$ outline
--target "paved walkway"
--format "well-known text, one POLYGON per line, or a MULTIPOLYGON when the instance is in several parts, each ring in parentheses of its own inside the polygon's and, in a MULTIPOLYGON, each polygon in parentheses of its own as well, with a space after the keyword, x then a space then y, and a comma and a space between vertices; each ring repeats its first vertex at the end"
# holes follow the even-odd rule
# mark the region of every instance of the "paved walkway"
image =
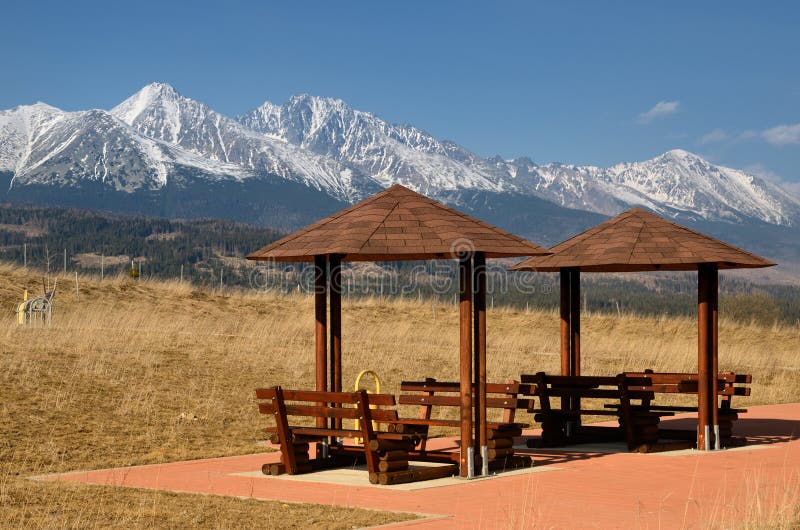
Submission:
MULTIPOLYGON (((777 503, 800 500, 800 403, 754 407, 736 423, 736 434, 748 436, 751 446, 707 454, 693 451, 648 454, 610 453, 601 445, 592 452, 537 450, 534 472, 511 474, 490 479, 463 481, 449 479, 440 486, 412 489, 313 482, 296 478, 289 480, 257 474, 264 462, 278 461, 275 453, 53 475, 43 479, 299 502, 304 502, 419 513, 428 517, 397 526, 419 528, 707 528, 712 521, 729 528, 735 520, 763 520, 777 503)), ((690 418, 667 420, 679 427, 693 425, 690 418)))

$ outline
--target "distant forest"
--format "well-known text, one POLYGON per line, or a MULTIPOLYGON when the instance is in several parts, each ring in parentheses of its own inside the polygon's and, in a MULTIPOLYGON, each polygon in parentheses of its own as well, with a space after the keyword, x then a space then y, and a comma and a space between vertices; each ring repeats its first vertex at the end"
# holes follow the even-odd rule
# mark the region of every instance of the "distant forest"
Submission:
MULTIPOLYGON (((309 290, 313 277, 309 266, 300 264, 277 264, 264 267, 244 259, 247 254, 281 237, 280 231, 230 221, 211 219, 178 220, 132 216, 57 207, 0 205, 0 259, 51 273, 64 273, 66 251, 66 270, 109 276, 135 273, 139 278, 178 279, 210 287, 269 289, 282 291, 309 290)), ((663 314, 692 316, 696 311, 696 275, 691 273, 652 273, 620 276, 584 274, 582 280, 582 301, 586 311, 621 312, 654 315, 663 314)), ((343 275, 344 297, 379 296, 403 296, 454 302, 457 293, 455 262, 411 262, 347 265, 343 275)), ((754 284, 737 278, 735 272, 720 276, 720 310, 723 317, 744 321, 800 325, 800 286, 754 284)), ((552 309, 558 306, 558 278, 557 274, 507 273, 503 262, 490 265, 488 303, 492 305, 552 309)))

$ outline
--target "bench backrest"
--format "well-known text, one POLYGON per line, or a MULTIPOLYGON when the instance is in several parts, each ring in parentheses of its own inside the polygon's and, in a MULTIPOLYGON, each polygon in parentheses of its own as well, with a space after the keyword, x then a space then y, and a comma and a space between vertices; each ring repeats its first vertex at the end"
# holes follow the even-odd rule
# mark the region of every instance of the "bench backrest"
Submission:
MULTIPOLYGON (((632 382, 631 388, 654 393, 661 393, 698 394, 698 373, 655 372, 650 369, 643 372, 624 372, 625 377, 633 378, 644 383, 632 382)), ((752 382, 752 376, 748 374, 737 374, 733 372, 719 372, 717 380, 717 395, 722 397, 723 406, 729 405, 732 396, 749 396, 751 391, 750 387, 742 386, 752 382)))
POLYGON ((282 389, 278 387, 256 389, 256 398, 265 401, 258 403, 259 411, 264 414, 280 414, 286 417, 305 417, 321 419, 335 418, 339 419, 362 420, 365 410, 369 420, 377 422, 391 422, 397 420, 397 410, 391 409, 377 408, 383 406, 395 406, 395 397, 390 394, 369 394, 364 391, 354 392, 329 392, 282 389))
POLYGON ((394 396, 386 394, 369 394, 364 390, 353 392, 327 392, 283 389, 278 386, 271 388, 256 389, 256 398, 262 401, 258 404, 260 413, 273 415, 276 423, 276 430, 285 466, 290 474, 294 474, 299 468, 293 444, 295 432, 300 432, 315 439, 333 437, 362 438, 364 443, 364 451, 368 469, 370 473, 376 472, 376 462, 369 444, 376 438, 372 421, 389 422, 397 420, 397 411, 393 409, 382 409, 377 407, 395 405, 394 396), (315 418, 317 427, 313 428, 290 424, 290 417, 315 418), (351 429, 341 429, 341 419, 359 420, 359 427, 351 429))
MULTIPOLYGON (((420 419, 430 419, 433 406, 442 407, 460 407, 460 382, 444 382, 429 378, 423 381, 406 381, 401 383, 398 403, 402 405, 420 405, 420 419)), ((486 390, 487 395, 486 402, 487 409, 499 409, 503 411, 503 423, 513 423, 516 410, 520 408, 528 409, 533 407, 533 398, 519 396, 534 396, 532 385, 512 381, 507 383, 486 383, 486 390)))

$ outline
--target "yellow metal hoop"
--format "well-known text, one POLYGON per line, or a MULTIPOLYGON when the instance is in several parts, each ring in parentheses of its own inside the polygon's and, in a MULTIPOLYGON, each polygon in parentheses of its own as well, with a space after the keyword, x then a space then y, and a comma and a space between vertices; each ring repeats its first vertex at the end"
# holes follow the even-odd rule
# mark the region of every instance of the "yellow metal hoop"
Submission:
MULTIPOLYGON (((375 392, 372 392, 368 389, 366 390, 368 394, 373 394, 371 393, 379 394, 381 385, 379 376, 373 370, 362 370, 358 375, 355 381, 354 390, 359 392, 362 378, 366 375, 370 375, 373 379, 375 383, 375 392)), ((360 430, 360 422, 357 418, 355 421, 355 430, 360 430)), ((353 441, 361 445, 362 441, 359 437, 353 441)), ((377 424, 373 420, 373 429, 378 429, 377 424)), ((375 405, 370 405, 370 409, 374 409, 375 405)))

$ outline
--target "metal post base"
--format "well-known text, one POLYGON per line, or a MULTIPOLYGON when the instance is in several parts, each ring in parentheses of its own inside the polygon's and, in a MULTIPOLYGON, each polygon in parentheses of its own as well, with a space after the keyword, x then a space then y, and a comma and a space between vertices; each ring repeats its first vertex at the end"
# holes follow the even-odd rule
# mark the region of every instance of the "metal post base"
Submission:
POLYGON ((488 450, 488 446, 481 446, 482 471, 481 475, 485 476, 489 476, 489 467, 488 450))

